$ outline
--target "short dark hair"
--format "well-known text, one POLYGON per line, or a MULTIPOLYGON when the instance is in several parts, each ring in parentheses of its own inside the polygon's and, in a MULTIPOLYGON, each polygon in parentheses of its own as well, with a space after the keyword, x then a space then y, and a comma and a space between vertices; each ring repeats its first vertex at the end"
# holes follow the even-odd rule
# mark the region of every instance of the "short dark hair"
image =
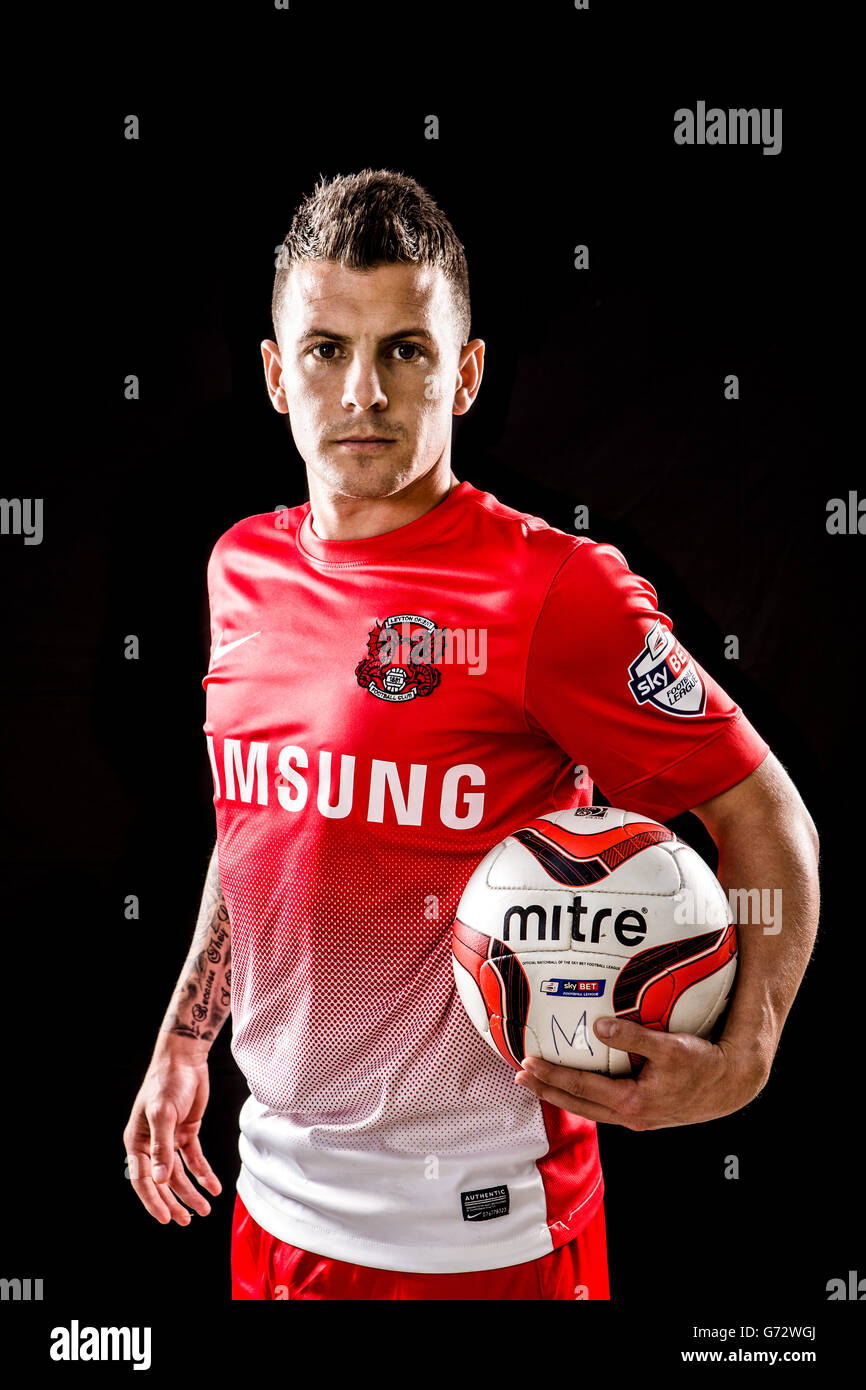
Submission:
POLYGON ((271 302, 272 319, 276 328, 289 275, 294 264, 312 261, 335 261, 350 269, 371 269, 380 264, 407 263, 441 268, 449 283, 461 348, 469 341, 471 318, 467 265, 464 250, 450 222, 426 190, 408 175, 385 169, 365 169, 357 173, 321 180, 296 209, 290 228, 279 252, 271 302))

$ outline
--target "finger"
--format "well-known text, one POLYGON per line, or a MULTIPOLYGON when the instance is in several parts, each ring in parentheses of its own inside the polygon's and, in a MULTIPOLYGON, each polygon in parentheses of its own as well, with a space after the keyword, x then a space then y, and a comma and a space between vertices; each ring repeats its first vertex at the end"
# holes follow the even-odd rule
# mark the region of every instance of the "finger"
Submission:
POLYGON ((167 1185, 179 1200, 202 1216, 210 1214, 211 1208, 205 1197, 194 1186, 184 1171, 183 1164, 178 1156, 174 1169, 167 1185))
MULTIPOLYGON (((147 1154, 139 1154, 139 1182, 133 1184, 141 1199, 152 1212, 163 1225, 172 1220, 183 1226, 190 1225, 191 1215, 175 1194, 175 1188, 189 1187, 179 1155, 175 1153, 169 1166, 169 1178, 164 1182, 157 1183, 152 1174, 152 1165, 147 1154)), ((194 1190, 190 1188, 193 1196, 198 1197, 194 1190)))
POLYGON ((162 1184, 157 1190, 164 1195, 164 1202, 168 1210, 170 1219, 180 1226, 188 1226, 191 1222, 191 1214, 176 1198, 167 1184, 162 1184))
POLYGON ((145 1113, 150 1129, 150 1142, 149 1147, 151 1174, 155 1184, 161 1184, 167 1181, 173 1168, 176 1147, 175 1140, 175 1131, 177 1123, 177 1109, 172 1103, 160 1100, 152 1103, 146 1107, 145 1113))
MULTIPOLYGON (((149 1156, 145 1153, 135 1151, 127 1155, 127 1163, 132 1187, 148 1212, 161 1224, 168 1224, 180 1209, 168 1189, 158 1189, 152 1180, 149 1156)), ((187 1217, 187 1224, 191 1218, 187 1217)))
POLYGON ((614 1050, 629 1051, 661 1064, 668 1063, 679 1057, 682 1047, 682 1035, 645 1027, 631 1021, 622 1019, 598 1019, 594 1026, 597 1035, 614 1050), (611 1025, 609 1033, 600 1032, 599 1027, 602 1023, 611 1025))
POLYGON ((222 1191, 222 1184, 204 1156, 198 1137, 195 1135, 181 1146, 181 1152, 186 1166, 198 1182, 214 1195, 219 1195, 222 1191))
POLYGON ((165 1203, 160 1198, 151 1178, 133 1180, 132 1185, 134 1190, 147 1211, 161 1224, 165 1225, 171 1222, 171 1214, 165 1203))
POLYGON ((134 1191, 150 1214, 163 1225, 170 1221, 170 1213, 159 1196, 150 1177, 150 1169, 149 1156, 141 1150, 127 1151, 127 1172, 134 1191))
POLYGON ((624 1124, 624 1117, 608 1107, 587 1100, 543 1082, 526 1071, 521 1071, 516 1074, 515 1081, 542 1099, 557 1107, 596 1122, 624 1124))
POLYGON ((184 1175, 180 1157, 176 1154, 170 1170, 170 1177, 165 1183, 154 1183, 159 1196, 169 1211, 170 1218, 180 1225, 185 1226, 189 1225, 191 1221, 191 1214, 178 1198, 176 1194, 176 1189, 181 1189, 188 1181, 184 1175))
POLYGON ((524 1069, 543 1082, 578 1098, 615 1111, 621 1109, 624 1102, 636 1084, 634 1079, 627 1077, 613 1078, 599 1073, 558 1065, 533 1056, 523 1058, 524 1069))
POLYGON ((168 1184, 155 1185, 150 1179, 150 1184, 153 1189, 154 1201, 162 1198, 162 1206, 166 1214, 161 1224, 168 1224, 171 1220, 182 1226, 188 1226, 191 1222, 191 1215, 183 1205, 177 1200, 168 1184))

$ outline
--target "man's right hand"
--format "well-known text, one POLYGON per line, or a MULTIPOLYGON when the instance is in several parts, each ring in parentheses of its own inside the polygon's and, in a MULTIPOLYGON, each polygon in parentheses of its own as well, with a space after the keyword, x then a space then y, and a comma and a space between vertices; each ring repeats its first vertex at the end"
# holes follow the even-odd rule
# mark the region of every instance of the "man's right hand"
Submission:
POLYGON ((184 1168, 214 1196, 221 1192, 221 1184, 205 1158, 200 1145, 198 1135, 209 1092, 207 1054, 200 1049, 184 1051, 182 1043, 154 1056, 135 1101, 123 1136, 132 1186, 146 1209, 163 1225, 173 1221, 187 1226, 191 1219, 184 1202, 202 1217, 210 1213, 210 1204, 193 1185, 184 1168))

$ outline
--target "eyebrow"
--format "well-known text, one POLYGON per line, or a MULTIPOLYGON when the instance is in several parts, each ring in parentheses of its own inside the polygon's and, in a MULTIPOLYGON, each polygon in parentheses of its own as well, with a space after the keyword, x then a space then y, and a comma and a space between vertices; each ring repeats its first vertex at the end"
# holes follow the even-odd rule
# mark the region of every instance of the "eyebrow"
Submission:
MULTIPOLYGON (((302 343, 314 338, 324 338, 341 343, 349 343, 353 341, 349 336, 339 334, 327 329, 315 327, 311 327, 299 336, 298 342, 302 343)), ((390 343, 404 338, 413 337, 423 338, 430 343, 434 342, 431 336, 424 328, 413 327, 402 330, 377 340, 382 343, 390 343)))

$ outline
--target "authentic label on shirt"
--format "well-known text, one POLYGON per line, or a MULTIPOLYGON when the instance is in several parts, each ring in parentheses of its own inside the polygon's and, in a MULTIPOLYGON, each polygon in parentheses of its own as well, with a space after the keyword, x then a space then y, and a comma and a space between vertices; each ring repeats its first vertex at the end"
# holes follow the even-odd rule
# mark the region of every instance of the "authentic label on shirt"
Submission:
POLYGON ((479 1221, 507 1215, 509 1211, 509 1194, 507 1184, 460 1193, 464 1221, 479 1221))

